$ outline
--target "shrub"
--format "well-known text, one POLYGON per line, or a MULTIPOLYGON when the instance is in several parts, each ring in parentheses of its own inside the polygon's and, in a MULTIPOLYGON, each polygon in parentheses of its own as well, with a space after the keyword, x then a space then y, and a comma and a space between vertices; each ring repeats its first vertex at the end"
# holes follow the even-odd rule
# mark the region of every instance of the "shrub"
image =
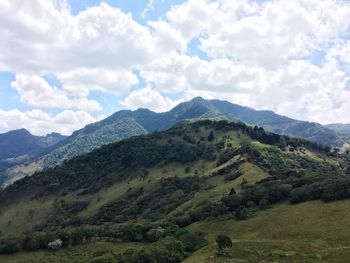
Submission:
POLYGON ((182 235, 179 239, 184 246, 186 251, 192 252, 197 250, 207 244, 207 242, 202 232, 190 232, 182 235))
POLYGON ((228 248, 232 247, 232 242, 230 237, 225 235, 221 235, 223 234, 216 236, 216 242, 218 249, 218 253, 221 254, 223 253, 226 248, 228 248))

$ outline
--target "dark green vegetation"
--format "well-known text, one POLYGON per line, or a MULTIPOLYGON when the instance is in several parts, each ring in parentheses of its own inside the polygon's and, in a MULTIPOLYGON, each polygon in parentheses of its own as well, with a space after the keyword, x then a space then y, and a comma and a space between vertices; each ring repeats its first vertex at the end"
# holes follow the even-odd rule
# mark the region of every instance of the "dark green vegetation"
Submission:
POLYGON ((217 236, 215 241, 218 247, 218 253, 221 254, 223 253, 226 248, 231 248, 232 246, 232 241, 230 237, 226 235, 221 234, 217 236))
MULTIPOLYGON (((241 233, 227 232, 222 227, 229 221, 232 226, 246 224, 245 233, 253 231, 249 222, 259 220, 266 222, 272 218, 259 219, 268 211, 280 206, 293 207, 298 203, 314 200, 325 202, 348 199, 350 195, 349 162, 348 157, 329 152, 331 148, 312 142, 266 132, 263 128, 247 126, 243 123, 204 120, 193 122, 183 122, 165 131, 136 137, 104 146, 88 154, 76 157, 58 166, 22 179, 0 192, 0 253, 14 255, 0 256, 0 260, 10 260, 19 262, 22 254, 27 258, 44 252, 50 255, 59 255, 60 251, 69 251, 78 247, 85 251, 84 247, 99 242, 105 242, 107 249, 93 255, 82 251, 78 259, 88 262, 178 262, 182 261, 203 262, 199 255, 212 255, 234 260, 236 246, 242 248, 242 243, 233 240, 232 250, 225 240, 227 254, 219 256, 212 244, 214 235, 224 233, 231 238, 242 237, 241 233), (138 244, 131 249, 127 248, 127 244, 138 244), (58 250, 49 253, 48 247, 58 250)), ((61 257, 59 262, 70 262, 61 257)), ((48 259, 43 256, 42 262, 48 259)))
POLYGON ((103 145, 121 140, 132 136, 166 130, 179 121, 187 119, 213 119, 217 120, 222 119, 240 121, 250 125, 257 125, 263 127, 267 130, 280 134, 284 134, 304 138, 316 142, 339 147, 349 140, 349 136, 341 132, 326 127, 319 124, 295 120, 287 117, 278 115, 270 111, 258 111, 224 101, 214 100, 205 100, 198 97, 188 102, 182 103, 167 112, 161 113, 156 113, 146 109, 139 109, 135 111, 122 110, 115 113, 102 121, 87 125, 82 129, 75 132, 70 136, 45 152, 41 157, 32 162, 17 162, 23 164, 11 169, 6 172, 7 177, 6 184, 11 183, 15 180, 61 163, 65 160, 86 153, 103 145))

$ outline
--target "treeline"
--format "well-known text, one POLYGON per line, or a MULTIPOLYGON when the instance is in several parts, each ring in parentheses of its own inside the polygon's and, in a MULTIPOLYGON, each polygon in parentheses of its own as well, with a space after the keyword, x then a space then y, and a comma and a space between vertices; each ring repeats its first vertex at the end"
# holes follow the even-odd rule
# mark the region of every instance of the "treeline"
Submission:
POLYGON ((173 219, 180 227, 185 227, 195 222, 211 218, 229 214, 234 218, 238 220, 243 220, 254 215, 257 211, 266 209, 279 202, 287 201, 293 204, 313 200, 321 200, 325 202, 347 199, 350 198, 350 178, 345 177, 323 178, 323 181, 318 182, 313 180, 322 178, 297 178, 293 177, 288 180, 278 180, 270 179, 261 182, 255 185, 244 186, 241 192, 238 193, 233 189, 228 193, 218 202, 207 201, 201 204, 197 207, 185 213, 177 214, 173 219))
POLYGON ((54 232, 35 232, 17 239, 2 239, 0 242, 0 254, 13 254, 22 251, 33 251, 41 249, 48 249, 55 250, 97 240, 113 242, 142 242, 146 244, 151 244, 147 250, 138 250, 128 251, 116 256, 117 262, 145 262, 143 261, 136 261, 142 257, 157 259, 158 260, 153 262, 181 262, 189 252, 192 252, 207 244, 204 234, 199 232, 189 232, 175 225, 157 224, 142 224, 131 223, 127 224, 115 225, 93 226, 89 225, 79 227, 61 229, 54 232))

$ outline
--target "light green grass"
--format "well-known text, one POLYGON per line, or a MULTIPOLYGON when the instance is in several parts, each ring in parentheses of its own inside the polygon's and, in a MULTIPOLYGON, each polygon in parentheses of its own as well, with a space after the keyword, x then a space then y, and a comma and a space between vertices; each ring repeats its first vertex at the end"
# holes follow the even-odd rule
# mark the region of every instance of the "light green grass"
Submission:
POLYGON ((147 246, 140 243, 119 243, 97 242, 91 242, 83 245, 75 246, 71 248, 63 249, 56 251, 48 251, 24 252, 18 253, 14 255, 0 255, 0 262, 3 263, 85 263, 89 259, 93 257, 98 254, 103 254, 107 252, 119 253, 124 251, 127 249, 136 249, 141 248, 147 246))
POLYGON ((214 220, 196 223, 190 226, 189 229, 195 231, 202 231, 208 233, 209 245, 196 252, 183 262, 189 263, 202 262, 293 262, 297 263, 302 262, 349 262, 350 254, 350 219, 349 215, 350 207, 350 200, 330 203, 314 202, 303 203, 298 205, 281 204, 265 211, 260 212, 254 217, 244 221, 228 220, 214 220), (216 235, 222 233, 230 236, 233 241, 233 248, 227 252, 231 255, 224 257, 218 257, 215 252, 216 248, 214 242, 216 235))
POLYGON ((236 188, 236 191, 240 191, 239 185, 245 180, 248 184, 252 184, 265 178, 269 176, 269 175, 257 166, 253 164, 249 163, 243 163, 239 168, 243 175, 236 179, 232 181, 225 182, 223 176, 215 176, 209 178, 209 184, 213 187, 209 189, 202 191, 196 193, 192 199, 179 206, 173 213, 179 212, 185 210, 195 207, 202 203, 206 201, 213 201, 211 202, 219 201, 224 195, 229 193, 232 188, 236 188))
POLYGON ((17 236, 25 231, 32 229, 35 225, 40 223, 47 215, 51 210, 53 206, 53 198, 47 198, 45 199, 37 199, 33 200, 27 199, 21 199, 17 202, 8 207, 5 207, 0 210, 0 223, 1 237, 13 236, 17 236))

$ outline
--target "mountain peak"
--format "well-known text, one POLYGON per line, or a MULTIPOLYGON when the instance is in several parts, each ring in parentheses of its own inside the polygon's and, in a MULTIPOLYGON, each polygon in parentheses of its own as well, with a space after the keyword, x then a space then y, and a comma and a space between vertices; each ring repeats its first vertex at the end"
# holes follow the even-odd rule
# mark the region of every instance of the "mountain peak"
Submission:
POLYGON ((189 101, 187 102, 205 102, 209 101, 205 99, 200 96, 198 96, 193 98, 189 101))
POLYGON ((4 133, 3 134, 3 135, 7 134, 8 135, 32 135, 27 129, 23 128, 14 130, 4 133))
POLYGON ((209 101, 204 99, 201 97, 195 97, 189 101, 183 102, 179 104, 170 111, 173 114, 177 117, 182 116, 181 119, 188 118, 191 116, 191 118, 195 117, 199 117, 211 110, 213 108, 209 101))

